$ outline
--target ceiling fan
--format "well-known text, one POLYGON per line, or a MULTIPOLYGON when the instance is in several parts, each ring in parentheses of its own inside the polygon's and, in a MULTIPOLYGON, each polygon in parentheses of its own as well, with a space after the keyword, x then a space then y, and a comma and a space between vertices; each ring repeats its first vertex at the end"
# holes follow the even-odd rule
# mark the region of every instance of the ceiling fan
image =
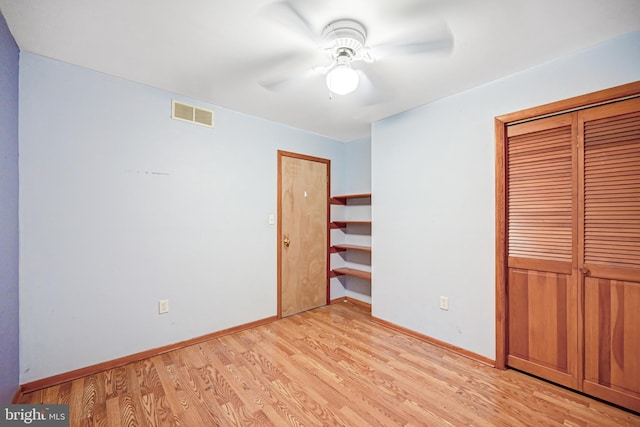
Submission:
POLYGON ((359 63, 369 64, 386 57, 427 53, 451 53, 454 43, 453 36, 445 22, 438 21, 424 32, 427 33, 417 40, 393 42, 373 46, 367 45, 367 32, 365 26, 357 20, 347 18, 335 20, 327 24, 319 35, 313 28, 308 21, 293 5, 290 1, 280 1, 269 5, 268 12, 277 13, 281 22, 312 40, 326 54, 326 64, 309 66, 302 70, 290 70, 280 75, 259 81, 260 85, 269 90, 277 90, 291 83, 318 75, 325 75, 326 84, 330 94, 344 95, 353 92, 363 80, 369 91, 373 89, 373 84, 359 63))

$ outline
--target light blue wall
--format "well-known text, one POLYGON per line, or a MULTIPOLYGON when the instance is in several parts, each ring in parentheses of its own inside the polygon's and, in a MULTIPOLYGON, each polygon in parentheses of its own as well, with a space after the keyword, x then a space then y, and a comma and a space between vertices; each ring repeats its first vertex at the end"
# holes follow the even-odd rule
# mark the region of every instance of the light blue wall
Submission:
POLYGON ((18 387, 19 381, 18 267, 18 113, 18 77, 19 51, 2 15, 0 13, 0 403, 9 403, 18 387))
POLYGON ((371 137, 364 137, 349 142, 345 144, 346 160, 345 178, 346 194, 352 194, 367 193, 371 192, 371 137))
POLYGON ((344 191, 344 147, 343 143, 60 62, 23 52, 20 65, 20 221, 21 379, 23 383, 276 315, 276 226, 268 224, 268 216, 277 210, 277 149, 332 159, 332 193, 344 191), (212 129, 170 119, 172 97, 215 110, 216 128, 212 129), (160 299, 170 299, 170 313, 159 316, 156 305, 160 299))
POLYGON ((640 33, 634 33, 621 38, 409 111, 374 124, 372 134, 372 190, 375 197, 373 212, 373 315, 423 334, 490 358, 495 358, 495 264, 494 117, 527 108, 635 81, 640 79, 640 33), (441 311, 438 306, 440 296, 449 296, 449 311, 441 311))

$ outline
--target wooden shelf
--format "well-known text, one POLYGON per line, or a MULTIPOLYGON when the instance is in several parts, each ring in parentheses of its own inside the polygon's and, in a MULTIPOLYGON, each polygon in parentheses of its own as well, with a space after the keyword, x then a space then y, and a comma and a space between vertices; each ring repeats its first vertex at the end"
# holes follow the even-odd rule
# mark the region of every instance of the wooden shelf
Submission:
POLYGON ((336 268, 331 271, 333 276, 338 276, 345 275, 362 278, 363 279, 371 280, 371 272, 356 269, 352 268, 345 267, 341 268, 336 268))
POLYGON ((354 194, 335 196, 330 199, 330 204, 337 205, 346 205, 348 200, 352 199, 371 198, 371 193, 362 193, 360 194, 354 194))
POLYGON ((332 252, 342 252, 348 250, 352 250, 370 253, 372 252, 372 248, 367 246, 356 245, 348 244, 336 244, 331 247, 332 252))
POLYGON ((343 229, 347 227, 349 225, 371 225, 373 221, 333 221, 329 224, 331 224, 331 228, 338 229, 343 229))

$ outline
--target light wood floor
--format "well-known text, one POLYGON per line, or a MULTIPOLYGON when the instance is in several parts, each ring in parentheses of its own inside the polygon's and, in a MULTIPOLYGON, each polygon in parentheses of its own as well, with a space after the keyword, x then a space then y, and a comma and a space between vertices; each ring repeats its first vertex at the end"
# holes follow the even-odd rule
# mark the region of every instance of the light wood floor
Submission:
POLYGON ((371 322, 367 312, 350 304, 340 304, 314 310, 249 330, 226 336, 58 386, 24 395, 20 403, 70 403, 71 425, 128 426, 247 426, 251 425, 296 426, 402 426, 640 426, 639 416, 514 371, 500 371, 371 322))

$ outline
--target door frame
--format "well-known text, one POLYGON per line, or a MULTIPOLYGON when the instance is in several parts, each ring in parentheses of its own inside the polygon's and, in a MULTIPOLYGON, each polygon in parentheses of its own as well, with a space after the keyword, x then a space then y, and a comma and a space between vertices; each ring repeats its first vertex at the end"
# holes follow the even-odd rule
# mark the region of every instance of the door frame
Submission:
POLYGON ((327 193, 326 210, 327 228, 326 245, 327 249, 326 254, 326 303, 329 304, 330 298, 329 278, 330 264, 330 255, 328 250, 330 243, 330 229, 329 225, 330 219, 330 203, 329 205, 331 182, 331 160, 288 151, 278 150, 277 153, 277 213, 277 237, 276 241, 277 247, 277 318, 282 319, 282 258, 283 254, 282 249, 282 212, 281 208, 282 204, 282 158, 287 157, 326 164, 327 168, 327 193))
MULTIPOLYGON (((507 176, 508 170, 507 166, 506 145, 507 126, 517 123, 579 110, 598 105, 634 97, 640 96, 640 80, 631 83, 519 111, 499 116, 494 119, 496 143, 495 177, 495 264, 495 302, 496 348, 495 367, 502 370, 506 369, 508 342, 508 316, 507 281, 508 277, 507 216, 507 176)), ((584 312, 578 308, 578 329, 582 328, 584 312)), ((579 350, 584 346, 583 334, 579 332, 578 343, 579 350)), ((579 306, 582 307, 583 292, 580 286, 578 292, 579 306)), ((578 361, 579 372, 582 372, 582 360, 578 361)))

